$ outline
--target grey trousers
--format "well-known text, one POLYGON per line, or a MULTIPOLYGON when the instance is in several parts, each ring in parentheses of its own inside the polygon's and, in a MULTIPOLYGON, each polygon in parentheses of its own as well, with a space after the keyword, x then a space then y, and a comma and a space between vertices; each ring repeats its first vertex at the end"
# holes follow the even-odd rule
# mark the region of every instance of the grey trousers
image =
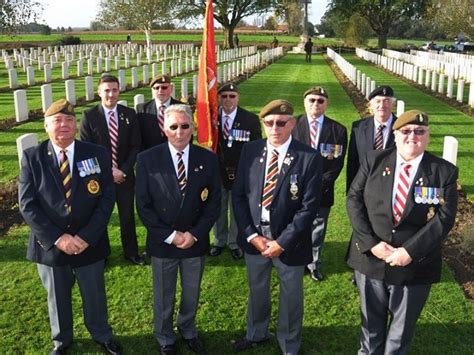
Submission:
POLYGON ((321 254, 326 233, 328 217, 330 212, 331 207, 319 207, 317 215, 313 222, 312 227, 312 247, 313 261, 306 267, 311 271, 321 268, 321 254))
POLYGON ((431 284, 423 285, 412 285, 408 286, 388 285, 384 281, 372 279, 355 270, 355 277, 360 296, 361 306, 361 321, 360 348, 357 354, 392 355, 401 355, 408 354, 409 346, 414 334, 416 323, 429 295, 431 284))
POLYGON ((182 337, 186 339, 197 337, 198 333, 195 324, 195 319, 198 306, 200 291, 200 286, 204 268, 204 256, 198 257, 176 259, 151 257, 153 276, 154 304, 154 334, 156 338, 161 346, 174 344, 176 341, 176 335, 173 329, 173 319, 176 296, 176 289, 178 269, 180 273, 181 287, 182 291, 177 321, 178 330, 182 337))
POLYGON ((283 354, 297 354, 301 346, 301 336, 303 317, 304 298, 303 295, 303 284, 304 266, 289 266, 281 262, 279 258, 266 258, 260 255, 253 255, 245 253, 245 258, 250 292, 248 301, 247 320, 247 328, 246 339, 253 341, 261 341, 271 337, 268 329, 271 318, 271 301, 270 284, 272 267, 275 266, 280 281, 279 296, 278 325, 277 323, 277 339, 283 354))
POLYGON ((215 224, 213 229, 215 238, 214 245, 218 247, 224 247, 228 245, 230 249, 238 249, 237 240, 238 228, 235 219, 231 201, 231 191, 221 187, 221 209, 220 214, 215 224), (229 219, 229 214, 230 216, 230 222, 229 219))
POLYGON ((92 264, 80 267, 73 268, 69 266, 56 266, 52 267, 47 265, 37 264, 38 272, 44 287, 48 294, 48 307, 51 331, 54 344, 57 347, 67 347, 73 340, 73 321, 71 291, 76 279, 78 284, 82 300, 84 320, 85 325, 94 340, 102 343, 112 339, 112 329, 108 323, 108 319, 104 275, 104 259, 92 264))

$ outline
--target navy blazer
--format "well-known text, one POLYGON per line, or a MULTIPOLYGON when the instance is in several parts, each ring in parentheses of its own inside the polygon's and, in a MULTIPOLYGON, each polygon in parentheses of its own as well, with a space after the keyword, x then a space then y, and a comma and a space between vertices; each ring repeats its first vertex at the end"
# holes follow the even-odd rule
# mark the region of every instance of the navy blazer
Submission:
MULTIPOLYGON (((134 176, 134 167, 137 155, 140 150, 141 143, 140 130, 135 111, 123 105, 117 105, 117 110, 119 123, 118 132, 118 154, 117 158, 118 164, 118 168, 124 172, 127 176, 127 181, 131 181, 134 176)), ((106 147, 111 153, 111 147, 109 131, 103 107, 100 104, 84 112, 80 125, 80 136, 81 140, 97 144, 106 147)))
MULTIPOLYGON (((220 172, 223 185, 227 190, 231 190, 234 181, 241 152, 243 145, 247 142, 237 141, 233 141, 230 147, 227 145, 228 141, 223 139, 222 130, 222 110, 220 110, 218 121, 218 139, 217 154, 219 158, 220 172)), ((263 138, 260 123, 258 116, 238 106, 235 119, 234 120, 231 129, 235 129, 250 132, 249 140, 251 141, 263 138)))
POLYGON ((392 194, 395 175, 396 149, 370 151, 365 157, 347 195, 347 209, 353 230, 348 256, 348 265, 372 278, 382 280, 389 284, 404 285, 439 282, 441 271, 441 247, 444 239, 454 224, 458 198, 457 185, 458 169, 450 163, 429 153, 425 152, 408 194, 406 206, 399 224, 395 226, 392 215, 392 194), (414 261, 404 267, 390 266, 373 255, 370 249, 382 240, 395 247, 404 247, 414 261), (436 205, 430 204, 415 203, 413 188, 417 186, 444 188, 444 202, 436 205))
MULTIPOLYGON (((280 256, 281 261, 288 265, 306 265, 312 260, 311 243, 311 229, 321 197, 321 157, 316 151, 307 145, 292 139, 283 164, 279 174, 270 210, 270 225, 272 234, 284 251, 280 256), (298 190, 295 195, 290 192, 290 177, 296 180, 298 190)), ((246 253, 253 254, 261 254, 246 238, 255 233, 261 235, 261 200, 265 176, 266 153, 266 140, 258 140, 244 145, 240 159, 237 175, 232 191, 232 201, 235 215, 239 230, 238 239, 238 244, 246 253)))
MULTIPOLYGON (((374 116, 370 116, 356 121, 352 125, 349 143, 347 167, 346 172, 347 177, 346 182, 346 192, 348 191, 353 180, 356 175, 360 165, 360 162, 364 157, 368 151, 374 150, 374 116)), ((395 146, 394 135, 392 129, 393 124, 397 118, 393 113, 392 126, 389 127, 390 131, 387 142, 385 146, 386 150, 395 146)))
MULTIPOLYGON (((158 123, 158 113, 155 98, 147 102, 137 105, 136 109, 137 113, 137 118, 139 123, 141 135, 141 150, 145 150, 165 142, 167 141, 167 137, 161 133, 161 130, 158 123)), ((170 100, 170 105, 177 104, 181 104, 182 102, 171 97, 170 100)))
POLYGON ((147 230, 146 248, 149 255, 164 258, 184 258, 205 255, 209 249, 209 232, 218 217, 220 209, 221 191, 217 158, 215 154, 203 148, 191 144, 189 154, 186 190, 183 198, 180 190, 176 173, 168 144, 165 143, 142 152, 138 155, 137 164, 136 203, 138 212, 142 222, 147 230), (188 231, 197 238, 197 242, 189 249, 179 249, 175 245, 164 242, 174 230, 184 232, 188 231))
MULTIPOLYGON (((324 122, 320 133, 319 144, 333 144, 342 145, 342 153, 339 157, 329 159, 322 156, 322 194, 320 206, 325 207, 331 207, 334 203, 334 186, 335 182, 343 168, 345 155, 347 148, 347 130, 343 125, 325 115, 324 116, 324 122)), ((306 114, 299 117, 296 125, 292 132, 293 138, 294 138, 311 146, 310 131, 307 116, 306 114)))
POLYGON ((51 143, 48 139, 37 146, 25 150, 23 155, 19 180, 19 196, 20 212, 31 230, 27 254, 29 260, 42 264, 52 266, 70 265, 75 267, 91 264, 108 256, 110 251, 107 227, 114 204, 115 194, 109 155, 105 148, 92 144, 75 140, 74 158, 72 174, 72 192, 71 213, 67 213, 67 207, 62 180, 56 156, 51 143), (69 255, 55 247, 55 242, 64 233, 78 235, 90 245, 83 253, 77 255, 69 255), (81 177, 77 167, 78 162, 97 157, 101 171, 92 175, 81 177), (99 191, 95 192, 90 184, 99 184, 99 191))

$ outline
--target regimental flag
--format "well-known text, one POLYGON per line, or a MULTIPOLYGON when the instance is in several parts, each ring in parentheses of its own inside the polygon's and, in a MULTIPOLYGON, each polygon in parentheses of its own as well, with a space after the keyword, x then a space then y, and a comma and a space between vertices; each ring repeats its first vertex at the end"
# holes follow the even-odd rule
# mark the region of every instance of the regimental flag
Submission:
POLYGON ((210 148, 215 152, 217 147, 218 133, 218 113, 217 90, 217 70, 215 50, 214 24, 213 11, 213 4, 212 0, 207 0, 204 24, 203 36, 199 66, 195 121, 197 134, 197 142, 204 147, 210 148))

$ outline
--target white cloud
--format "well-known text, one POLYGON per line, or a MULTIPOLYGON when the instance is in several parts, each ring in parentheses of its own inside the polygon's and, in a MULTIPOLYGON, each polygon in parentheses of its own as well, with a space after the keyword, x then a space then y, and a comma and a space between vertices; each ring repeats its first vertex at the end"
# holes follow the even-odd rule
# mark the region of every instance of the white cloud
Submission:
POLYGON ((98 9, 99 0, 40 0, 39 2, 43 5, 44 9, 41 18, 44 22, 52 28, 61 27, 88 27, 91 21, 95 19, 98 9))

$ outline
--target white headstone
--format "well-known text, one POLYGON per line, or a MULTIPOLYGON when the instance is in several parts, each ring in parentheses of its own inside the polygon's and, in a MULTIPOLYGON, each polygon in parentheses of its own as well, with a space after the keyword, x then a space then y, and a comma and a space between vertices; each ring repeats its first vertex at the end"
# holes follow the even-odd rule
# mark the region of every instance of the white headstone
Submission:
POLYGON ((198 79, 198 75, 193 75, 193 97, 196 98, 197 96, 198 79))
POLYGON ((132 67, 131 70, 131 82, 132 88, 136 88, 138 85, 138 72, 137 67, 132 67))
POLYGON ((165 62, 164 60, 161 64, 161 72, 162 74, 166 74, 167 72, 166 60, 165 62))
POLYGON ((88 75, 93 75, 94 73, 94 61, 92 57, 90 58, 89 58, 87 62, 88 64, 88 69, 87 71, 88 75))
POLYGON ((63 62, 61 63, 62 75, 62 79, 68 79, 69 77, 69 68, 67 62, 63 62))
POLYGON ((52 85, 50 84, 45 84, 41 85, 41 91, 42 109, 43 114, 49 107, 52 103, 53 102, 52 97, 52 85))
POLYGON ((34 85, 35 84, 35 80, 34 67, 30 66, 28 66, 26 70, 27 76, 27 85, 30 86, 34 85))
POLYGON ((77 75, 78 77, 82 77, 84 75, 83 70, 83 66, 84 62, 83 59, 81 59, 77 61, 77 75))
POLYGON ((102 73, 103 69, 103 62, 101 57, 98 57, 96 61, 97 66, 96 71, 98 73, 102 73))
POLYGON ((143 84, 148 84, 150 82, 149 73, 149 69, 148 65, 144 64, 142 68, 143 78, 143 84))
POLYGON ((398 117, 405 112, 405 102, 401 100, 397 100, 397 109, 396 113, 397 117, 398 117))
POLYGON ((86 101, 93 101, 94 99, 94 90, 93 77, 91 76, 86 76, 85 79, 85 89, 86 101))
POLYGON ((438 89, 438 93, 443 94, 444 92, 444 88, 445 76, 444 74, 440 74, 439 77, 438 89))
POLYGON ((448 76, 447 91, 447 96, 448 98, 452 98, 453 97, 453 93, 454 81, 453 76, 448 76))
POLYGON ((15 110, 16 122, 20 122, 24 121, 28 119, 28 111, 29 113, 27 101, 26 90, 17 90, 15 91, 14 92, 14 102, 15 110))
POLYGON ((455 165, 456 165, 457 161, 458 141, 455 137, 449 136, 445 136, 444 139, 443 155, 443 159, 444 159, 450 162, 455 165))
POLYGON ((158 64, 156 63, 152 63, 152 78, 158 75, 158 64))
POLYGON ((16 69, 8 69, 9 83, 9 87, 12 89, 14 89, 18 87, 17 73, 16 69))
POLYGON ((458 81, 457 91, 456 100, 461 103, 463 102, 464 88, 464 80, 458 80, 458 81))
POLYGON ((28 148, 36 146, 38 143, 38 137, 36 133, 27 133, 29 134, 24 134, 17 138, 16 140, 18 159, 21 167, 21 162, 24 150, 28 149, 28 148))
POLYGON ((471 108, 474 108, 474 82, 471 82, 469 88, 469 95, 468 102, 471 108))
POLYGON ((73 80, 67 80, 65 81, 66 99, 73 105, 77 104, 76 103, 75 85, 75 81, 73 80))
POLYGON ((125 70, 121 69, 118 72, 118 76, 120 87, 120 91, 125 91, 126 89, 126 83, 125 74, 125 70))
POLYGON ((144 95, 142 94, 138 94, 134 96, 134 109, 136 110, 138 105, 142 103, 144 103, 144 95))
POLYGON ((183 78, 181 81, 181 98, 186 99, 187 101, 188 97, 188 84, 187 79, 183 78))
POLYGON ((110 72, 111 68, 111 59, 107 57, 105 59, 105 72, 110 72))

